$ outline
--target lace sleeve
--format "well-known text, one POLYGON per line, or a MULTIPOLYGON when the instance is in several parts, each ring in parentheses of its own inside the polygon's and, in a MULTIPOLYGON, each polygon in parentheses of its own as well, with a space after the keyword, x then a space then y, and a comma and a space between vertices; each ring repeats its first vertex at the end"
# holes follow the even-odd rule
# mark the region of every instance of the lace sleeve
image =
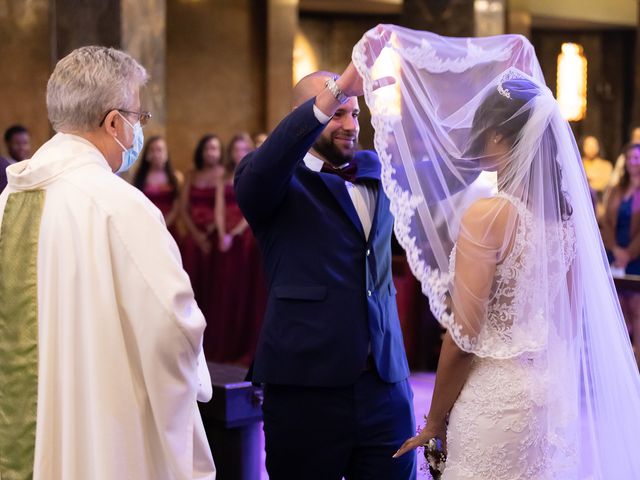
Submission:
POLYGON ((456 344, 465 351, 476 353, 478 341, 485 327, 487 309, 495 279, 498 258, 504 242, 502 238, 505 228, 503 217, 508 216, 509 212, 503 208, 505 203, 491 199, 476 201, 467 211, 462 219, 458 240, 451 256, 450 314, 439 318, 449 331, 456 344))

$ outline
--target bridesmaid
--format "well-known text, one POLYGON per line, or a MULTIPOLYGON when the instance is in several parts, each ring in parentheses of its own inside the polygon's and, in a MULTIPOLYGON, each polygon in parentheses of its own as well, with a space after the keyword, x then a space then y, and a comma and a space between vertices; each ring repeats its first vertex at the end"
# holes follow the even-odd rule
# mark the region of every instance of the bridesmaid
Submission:
POLYGON ((210 291, 213 271, 217 255, 213 245, 213 241, 215 230, 215 209, 216 187, 220 182, 223 171, 221 166, 222 146, 219 138, 213 134, 209 134, 202 137, 198 143, 194 153, 194 168, 188 173, 180 199, 180 210, 182 218, 188 232, 182 243, 182 253, 184 268, 190 277, 196 300, 204 315, 209 325, 213 322, 213 307, 210 291))
POLYGON ((245 156, 254 149, 250 137, 246 134, 242 133, 234 135, 229 143, 227 156, 224 162, 224 173, 220 178, 220 182, 217 189, 216 206, 216 223, 218 234, 218 245, 221 252, 228 252, 233 246, 234 237, 241 237, 248 228, 248 223, 243 217, 237 204, 233 187, 233 180, 235 169, 244 156, 245 156))
POLYGON ((147 142, 141 154, 140 165, 136 172, 133 182, 134 186, 141 190, 159 209, 162 213, 167 227, 179 244, 179 238, 177 224, 180 211, 179 195, 181 186, 184 180, 182 173, 174 169, 170 160, 165 139, 160 136, 152 136, 147 142))
POLYGON ((217 188, 216 203, 216 227, 218 242, 219 255, 214 282, 214 300, 216 311, 216 327, 209 332, 210 336, 215 338, 210 342, 204 341, 211 347, 210 356, 219 362, 249 364, 253 356, 263 314, 266 296, 263 286, 260 292, 256 292, 256 282, 264 286, 261 264, 256 264, 257 245, 237 203, 233 185, 233 178, 236 166, 253 148, 252 141, 247 134, 237 134, 231 139, 224 164, 224 173, 221 177, 217 188))

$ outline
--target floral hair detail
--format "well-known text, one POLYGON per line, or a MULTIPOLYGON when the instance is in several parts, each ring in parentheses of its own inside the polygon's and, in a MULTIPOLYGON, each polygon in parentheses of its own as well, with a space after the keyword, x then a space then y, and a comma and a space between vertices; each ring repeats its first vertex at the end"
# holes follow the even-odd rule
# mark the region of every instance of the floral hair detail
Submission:
POLYGON ((497 86, 497 90, 499 94, 511 100, 511 95, 508 88, 504 88, 503 83, 509 80, 514 78, 518 78, 522 77, 517 70, 511 67, 505 71, 501 77, 499 81, 497 86))
POLYGON ((499 94, 509 99, 511 99, 511 95, 509 89, 504 88, 502 82, 500 82, 497 87, 499 94))

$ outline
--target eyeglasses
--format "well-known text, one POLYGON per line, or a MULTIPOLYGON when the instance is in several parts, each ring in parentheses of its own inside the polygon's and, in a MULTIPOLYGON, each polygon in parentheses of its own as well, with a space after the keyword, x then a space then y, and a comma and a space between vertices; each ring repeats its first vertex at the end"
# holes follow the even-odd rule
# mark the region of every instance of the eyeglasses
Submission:
POLYGON ((142 111, 138 112, 134 111, 130 111, 122 109, 111 109, 105 113, 99 125, 102 126, 107 116, 111 111, 116 110, 121 113, 132 115, 136 115, 142 127, 146 126, 149 121, 152 117, 151 113, 147 111, 142 111))

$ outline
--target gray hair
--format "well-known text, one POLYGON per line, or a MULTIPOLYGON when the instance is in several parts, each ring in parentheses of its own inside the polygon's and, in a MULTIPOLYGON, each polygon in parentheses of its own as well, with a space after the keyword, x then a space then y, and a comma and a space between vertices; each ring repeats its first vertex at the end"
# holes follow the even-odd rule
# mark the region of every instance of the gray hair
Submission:
POLYGON ((145 69, 129 55, 116 49, 98 46, 86 46, 74 50, 57 63, 48 81, 46 100, 49 119, 55 131, 84 132, 96 129, 107 112, 116 109, 131 109, 134 95, 146 82, 148 77, 145 69))

